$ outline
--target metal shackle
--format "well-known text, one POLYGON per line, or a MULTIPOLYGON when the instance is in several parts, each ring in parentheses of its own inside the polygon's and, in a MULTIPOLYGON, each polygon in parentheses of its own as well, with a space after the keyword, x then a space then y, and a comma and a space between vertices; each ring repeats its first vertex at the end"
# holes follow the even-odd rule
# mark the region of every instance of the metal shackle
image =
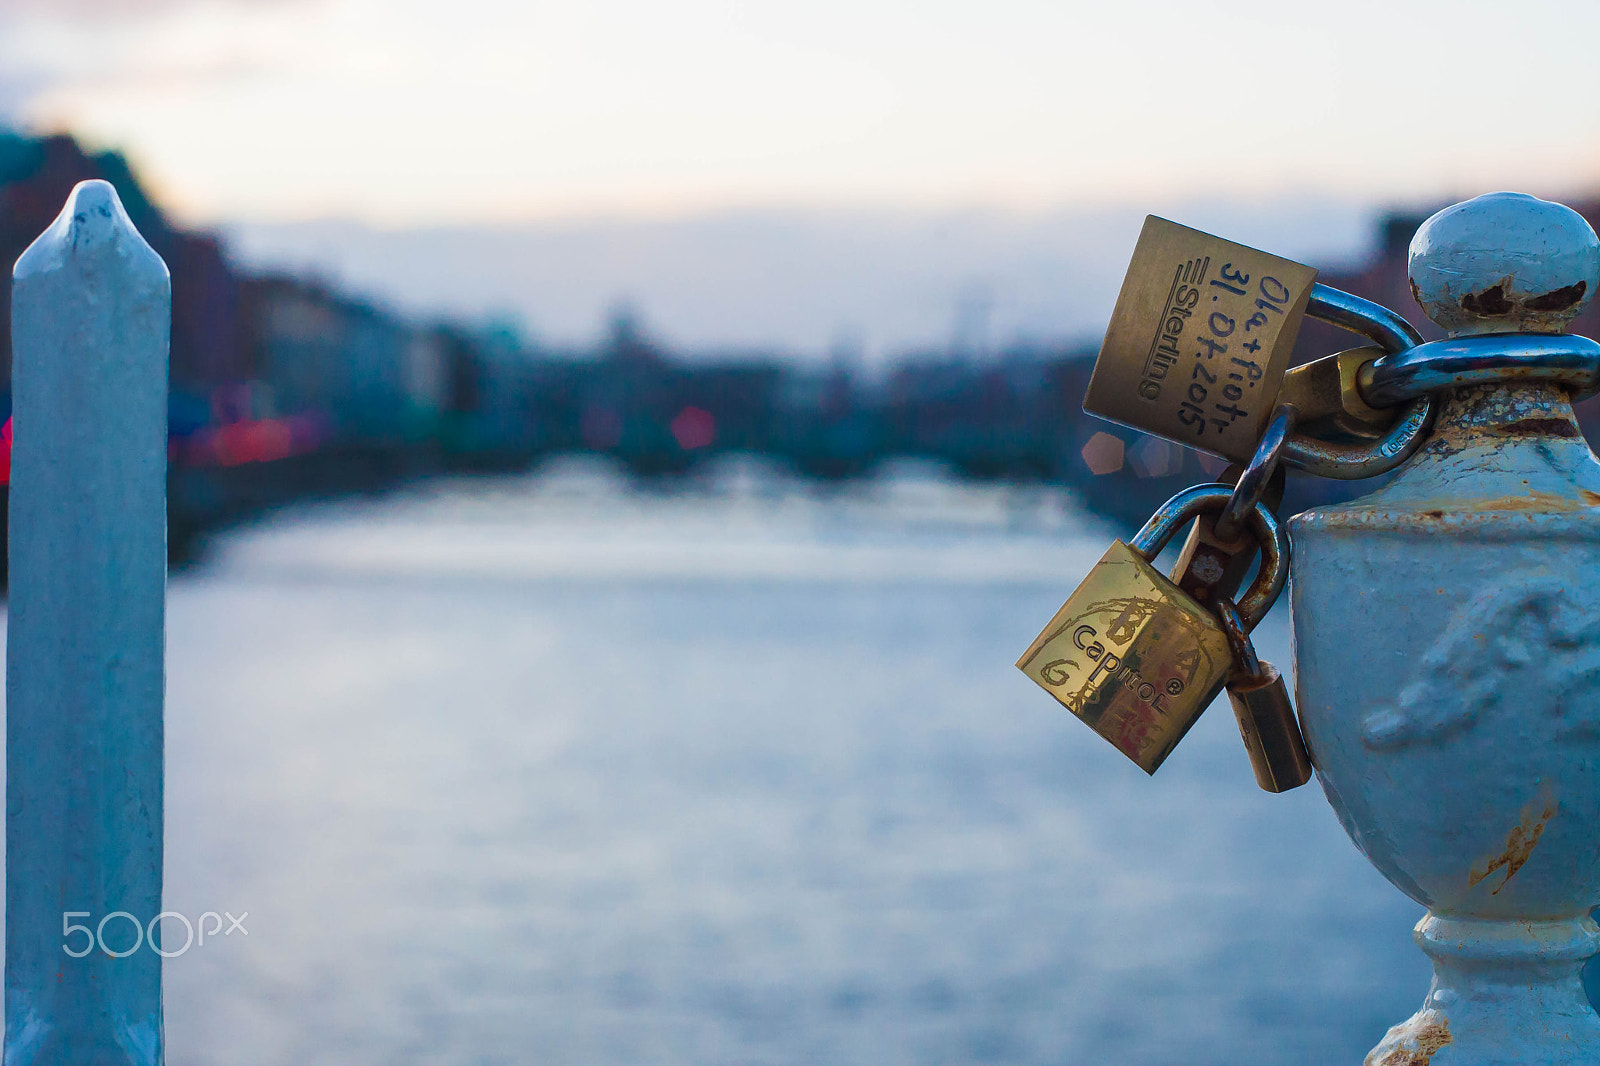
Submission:
POLYGON ((1399 314, 1381 305, 1327 285, 1316 283, 1312 288, 1306 312, 1307 316, 1347 330, 1367 338, 1388 353, 1395 353, 1423 343, 1422 335, 1399 314))
POLYGON ((1255 454, 1240 475, 1228 503, 1214 522, 1213 534, 1226 542, 1237 538, 1240 524, 1247 520, 1249 514, 1262 500, 1272 477, 1279 467, 1285 447, 1298 422, 1298 411, 1291 403, 1280 403, 1274 410, 1255 454))
POLYGON ((1238 668, 1246 677, 1257 678, 1263 675, 1262 665, 1250 636, 1250 629, 1240 616, 1237 606, 1225 597, 1220 597, 1214 605, 1216 614, 1228 639, 1238 668))
MULTIPOLYGON (((1257 503, 1247 516, 1247 527, 1254 536, 1261 551, 1260 567, 1254 582, 1237 603, 1238 611, 1248 628, 1253 629, 1276 602, 1287 580, 1290 556, 1290 545, 1285 531, 1275 515, 1263 504, 1257 503)), ((1152 562, 1185 524, 1200 515, 1221 512, 1234 495, 1234 486, 1219 483, 1194 486, 1180 492, 1160 506, 1127 545, 1148 562, 1152 562)))

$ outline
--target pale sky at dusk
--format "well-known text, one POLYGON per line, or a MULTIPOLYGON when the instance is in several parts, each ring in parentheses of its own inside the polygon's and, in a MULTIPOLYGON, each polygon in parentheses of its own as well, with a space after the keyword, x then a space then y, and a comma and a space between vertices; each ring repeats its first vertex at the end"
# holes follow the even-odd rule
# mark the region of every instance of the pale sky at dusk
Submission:
POLYGON ((806 4, 711 0, 0 0, 0 118, 34 131, 63 129, 126 152, 163 205, 188 224, 229 226, 248 255, 310 265, 404 305, 472 315, 502 308, 555 337, 590 335, 611 300, 630 297, 671 336, 695 343, 780 343, 818 351, 843 334, 875 349, 938 341, 964 291, 991 291, 995 337, 1092 331, 1108 309, 1139 219, 1147 209, 1199 224, 1220 213, 1237 239, 1258 239, 1287 254, 1352 254, 1383 204, 1430 205, 1504 186, 1561 198, 1600 189, 1600 2, 1356 0, 1331 4, 1150 0, 1082 4, 1068 0, 810 0, 806 4), (387 231, 489 231, 529 235, 519 252, 501 240, 492 260, 472 241, 373 241, 387 231), (694 218, 764 218, 738 247, 718 227, 712 244, 694 218), (686 277, 680 265, 713 249, 705 271, 686 277), (820 246, 812 235, 847 232, 862 235, 820 246), (341 219, 333 229, 282 224, 341 219))
POLYGON ((1058 0, 826 0, 781 4, 734 0, 210 0, 0 0, 0 66, 6 110, 33 128, 67 128, 127 149, 173 207, 192 220, 353 216, 389 225, 603 214, 675 215, 731 206, 1049 207, 1084 199, 1128 203, 1152 195, 1242 196, 1291 190, 1375 198, 1447 195, 1502 184, 1558 193, 1600 179, 1600 3, 1355 0, 1334 4, 1143 0, 1083 4, 1058 0))

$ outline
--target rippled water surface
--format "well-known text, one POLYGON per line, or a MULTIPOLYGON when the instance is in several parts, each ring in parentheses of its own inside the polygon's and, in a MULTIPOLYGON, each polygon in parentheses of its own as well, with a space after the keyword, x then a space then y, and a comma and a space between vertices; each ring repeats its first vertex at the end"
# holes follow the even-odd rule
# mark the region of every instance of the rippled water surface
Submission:
MULTIPOLYGON (((302 508, 223 538, 208 564, 173 579, 169 612, 167 903, 174 911, 247 910, 249 935, 215 939, 166 965, 169 1061, 184 1063, 1063 1064, 1357 1063, 1387 1027, 1421 1004, 1428 969, 1408 936, 1420 910, 1383 882, 1349 844, 1315 785, 1277 798, 1257 791, 1225 702, 1208 713, 1158 776, 1149 779, 1031 685, 1011 664, 1116 531, 1079 515, 1062 492, 963 486, 916 467, 832 495, 739 465, 673 496, 637 490, 605 469, 571 461, 529 479, 440 482, 376 502, 302 508)), ((1258 634, 1266 658, 1288 663, 1286 604, 1258 634)))

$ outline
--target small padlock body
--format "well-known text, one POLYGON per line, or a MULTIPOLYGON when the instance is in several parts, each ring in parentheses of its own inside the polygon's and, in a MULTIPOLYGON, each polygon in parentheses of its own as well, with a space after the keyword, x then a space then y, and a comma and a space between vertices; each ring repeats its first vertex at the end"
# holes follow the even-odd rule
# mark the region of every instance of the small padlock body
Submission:
POLYGON ((1228 683, 1227 690, 1259 787, 1268 792, 1281 793, 1305 784, 1312 775, 1312 764, 1282 677, 1271 663, 1261 662, 1261 676, 1236 678, 1228 683))
MULTIPOLYGON (((1236 539, 1229 541, 1217 537, 1215 531, 1218 514, 1201 514, 1191 525, 1188 536, 1169 575, 1176 585, 1209 610, 1218 597, 1235 597, 1254 564, 1259 553, 1257 544, 1247 531, 1241 530, 1236 539)), ((1285 486, 1284 468, 1280 465, 1269 480, 1261 501, 1274 511, 1281 504, 1285 486)), ((1235 467, 1232 480, 1237 481, 1238 473, 1235 467)))
POLYGON ((1016 664, 1018 668, 1149 774, 1155 771, 1221 689, 1231 669, 1230 646, 1218 620, 1120 540, 1116 541, 1016 664))

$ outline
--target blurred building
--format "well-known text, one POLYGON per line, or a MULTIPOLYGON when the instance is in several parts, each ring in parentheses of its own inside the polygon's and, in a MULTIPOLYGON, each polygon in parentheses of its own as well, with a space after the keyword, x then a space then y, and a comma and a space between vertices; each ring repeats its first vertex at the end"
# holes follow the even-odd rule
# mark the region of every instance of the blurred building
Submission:
MULTIPOLYGON (((616 313, 606 336, 590 350, 552 351, 528 345, 510 328, 413 321, 313 279, 242 273, 213 236, 177 230, 148 198, 120 154, 87 152, 68 136, 32 138, 0 131, 0 252, 13 260, 55 218, 75 182, 97 177, 114 183, 132 219, 170 268, 173 288, 170 515, 174 552, 182 555, 202 531, 305 495, 371 490, 431 471, 524 469, 550 454, 585 450, 610 455, 641 476, 673 477, 726 452, 762 453, 810 477, 860 476, 890 457, 935 459, 967 477, 1046 481, 1069 485, 1088 505, 1134 524, 1183 485, 1215 478, 1222 462, 1083 414, 1081 404, 1094 356, 1093 348, 1031 345, 995 346, 970 322, 948 351, 909 354, 884 380, 869 382, 844 358, 824 368, 802 367, 769 352, 745 351, 690 357, 666 349, 626 308, 616 313)), ((1419 322, 1406 279, 1406 246, 1421 217, 1392 217, 1382 225, 1378 252, 1368 263, 1325 271, 1321 280, 1389 306, 1419 322)), ((1309 321, 1300 333, 1296 362, 1359 344, 1359 337, 1309 321)), ((1291 485, 1287 506, 1294 509, 1356 489, 1310 480, 1291 485)), ((9 413, 9 327, 0 330, 0 413, 9 413)), ((1580 318, 1576 332, 1600 332, 1600 308, 1580 318)), ((1592 221, 1600 218, 1600 202, 1576 205, 1592 221)))

